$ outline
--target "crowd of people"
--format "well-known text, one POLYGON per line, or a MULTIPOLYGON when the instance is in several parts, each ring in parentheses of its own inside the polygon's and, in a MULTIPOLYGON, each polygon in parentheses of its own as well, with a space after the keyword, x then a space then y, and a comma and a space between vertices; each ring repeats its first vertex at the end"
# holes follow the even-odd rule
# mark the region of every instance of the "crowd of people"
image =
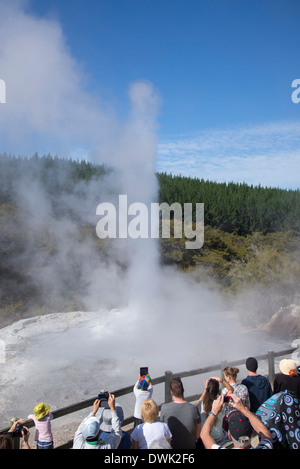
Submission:
MULTIPOLYGON (((280 370, 271 386, 267 378, 258 373, 258 361, 253 357, 249 357, 246 362, 248 376, 240 382, 237 382, 238 368, 230 366, 224 368, 222 377, 213 376, 206 381, 204 390, 196 404, 185 401, 183 381, 178 377, 172 378, 170 382, 171 402, 162 404, 160 411, 153 397, 153 388, 150 375, 140 376, 134 386, 133 391, 135 397, 134 418, 134 427, 131 433, 122 429, 124 415, 122 407, 117 403, 113 394, 108 394, 106 399, 97 398, 94 402, 91 412, 80 424, 73 438, 73 449, 149 449, 190 450, 235 448, 240 449, 300 449, 300 367, 291 359, 281 359, 279 366, 280 370), (256 445, 252 444, 256 436, 256 445)), ((37 449, 53 449, 53 436, 51 426, 52 415, 49 406, 42 402, 36 405, 32 414, 27 417, 34 422, 36 445, 37 449)), ((12 449, 12 436, 21 424, 21 434, 24 449, 31 449, 29 443, 29 430, 24 426, 25 420, 19 420, 13 423, 6 435, 0 435, 0 449, 12 449)))

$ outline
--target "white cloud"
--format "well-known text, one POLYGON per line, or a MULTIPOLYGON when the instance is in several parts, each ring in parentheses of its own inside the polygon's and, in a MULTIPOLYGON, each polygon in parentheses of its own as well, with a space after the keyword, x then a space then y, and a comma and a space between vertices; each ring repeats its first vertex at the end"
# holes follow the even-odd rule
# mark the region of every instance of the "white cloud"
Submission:
POLYGON ((201 178, 219 182, 244 182, 248 184, 277 187, 292 188, 300 187, 299 181, 300 167, 300 121, 294 122, 270 123, 259 126, 243 126, 225 129, 214 129, 205 131, 192 135, 161 142, 159 146, 159 153, 157 163, 157 170, 169 173, 201 178))

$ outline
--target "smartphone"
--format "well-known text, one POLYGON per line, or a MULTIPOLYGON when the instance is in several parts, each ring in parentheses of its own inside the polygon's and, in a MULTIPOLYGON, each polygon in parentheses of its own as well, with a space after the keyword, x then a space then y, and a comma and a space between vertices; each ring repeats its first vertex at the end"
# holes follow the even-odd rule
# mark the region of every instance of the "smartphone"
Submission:
POLYGON ((140 367, 140 376, 143 376, 148 375, 148 367, 140 367))
POLYGON ((229 403, 231 401, 231 397, 226 395, 224 397, 224 403, 229 403))

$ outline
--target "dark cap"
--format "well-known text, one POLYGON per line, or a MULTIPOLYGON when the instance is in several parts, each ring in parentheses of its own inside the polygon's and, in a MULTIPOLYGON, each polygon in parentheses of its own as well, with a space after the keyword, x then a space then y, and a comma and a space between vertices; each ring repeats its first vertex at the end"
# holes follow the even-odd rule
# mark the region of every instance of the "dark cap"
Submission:
POLYGON ((246 437, 250 439, 252 434, 252 428, 249 419, 243 414, 239 411, 233 411, 229 414, 228 421, 228 431, 229 429, 231 435, 235 440, 239 440, 240 438, 244 438, 246 437))
POLYGON ((247 370, 251 371, 252 372, 256 372, 256 371, 258 367, 258 363, 255 357, 249 357, 246 361, 246 366, 247 370))

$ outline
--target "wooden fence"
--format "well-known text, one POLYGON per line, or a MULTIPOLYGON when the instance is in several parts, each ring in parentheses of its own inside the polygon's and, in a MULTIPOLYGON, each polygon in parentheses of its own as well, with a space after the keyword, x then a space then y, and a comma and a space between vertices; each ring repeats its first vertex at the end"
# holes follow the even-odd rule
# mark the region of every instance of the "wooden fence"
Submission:
MULTIPOLYGON (((165 383, 164 384, 164 402, 171 402, 170 383, 173 376, 180 376, 181 379, 217 371, 223 375, 223 370, 228 364, 225 360, 219 364, 187 371, 179 372, 165 371, 165 375, 155 378, 151 378, 151 382, 153 386, 165 383)), ((273 385, 275 374, 275 357, 290 355, 296 350, 293 348, 277 352, 269 351, 268 354, 256 356, 257 361, 266 360, 268 361, 268 370, 267 377, 272 385, 273 385)), ((53 420, 76 412, 86 408, 91 408, 96 397, 93 397, 57 410, 51 411, 53 415, 53 420)), ((133 393, 133 385, 131 385, 112 392, 116 398, 133 393)), ((56 449, 71 449, 73 440, 69 440, 66 444, 56 447, 56 449)), ((122 428, 134 422, 134 417, 130 416, 123 421, 122 428)), ((231 360, 230 364, 239 365, 244 365, 246 361, 246 358, 238 360, 231 360)), ((197 400, 199 397, 199 391, 198 394, 187 396, 184 397, 189 402, 197 400)), ((25 421, 25 426, 29 428, 34 426, 33 420, 25 421)), ((13 438, 14 448, 19 448, 19 438, 13 438)), ((10 428, 7 428, 0 430, 0 434, 6 433, 10 428)))

